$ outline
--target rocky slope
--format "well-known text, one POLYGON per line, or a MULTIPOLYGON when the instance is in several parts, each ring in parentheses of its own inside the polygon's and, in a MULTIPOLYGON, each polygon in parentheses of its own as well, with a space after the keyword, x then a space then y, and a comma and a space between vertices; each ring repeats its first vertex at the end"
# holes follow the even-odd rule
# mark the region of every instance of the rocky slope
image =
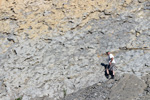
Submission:
POLYGON ((148 84, 147 84, 142 80, 133 75, 130 75, 126 74, 121 77, 116 78, 118 79, 113 80, 109 80, 103 83, 104 82, 97 83, 99 84, 94 84, 94 85, 84 89, 80 90, 75 93, 69 95, 64 98, 63 100, 149 100, 150 98, 148 93, 149 93, 150 91, 146 91, 146 88, 148 84), (146 93, 144 92, 148 92, 146 93))
POLYGON ((77 91, 82 88, 90 86, 100 81, 104 82, 107 80, 104 75, 104 68, 100 63, 107 63, 105 52, 109 50, 115 55, 117 66, 117 72, 120 76, 125 73, 133 74, 139 78, 147 75, 150 71, 150 61, 149 63, 150 55, 150 0, 76 0, 1 0, 0 3, 0 58, 0 98, 3 100, 13 100, 16 98, 23 97, 23 100, 30 100, 43 97, 52 100, 57 100, 64 96, 64 90, 66 95, 77 91))

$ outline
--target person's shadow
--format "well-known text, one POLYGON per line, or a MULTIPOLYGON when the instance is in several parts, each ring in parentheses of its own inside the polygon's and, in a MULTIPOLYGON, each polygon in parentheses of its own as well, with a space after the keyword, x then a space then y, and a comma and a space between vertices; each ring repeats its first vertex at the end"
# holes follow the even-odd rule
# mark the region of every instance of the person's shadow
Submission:
MULTIPOLYGON (((101 63, 101 64, 105 69, 105 76, 108 80, 110 74, 112 77, 112 71, 109 70, 109 74, 108 75, 106 69, 108 66, 108 64, 101 63)), ((108 67, 108 69, 109 69, 109 68, 108 67)))

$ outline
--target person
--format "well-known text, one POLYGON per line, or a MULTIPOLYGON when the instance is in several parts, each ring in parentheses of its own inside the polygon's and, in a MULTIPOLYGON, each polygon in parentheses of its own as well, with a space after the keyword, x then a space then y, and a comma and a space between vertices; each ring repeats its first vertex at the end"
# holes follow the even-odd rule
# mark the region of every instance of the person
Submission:
POLYGON ((108 55, 108 63, 109 63, 107 67, 106 66, 106 71, 108 75, 108 79, 109 78, 109 74, 111 73, 109 73, 111 70, 112 74, 112 77, 110 78, 114 79, 115 71, 114 73, 115 61, 113 54, 112 55, 109 51, 105 53, 108 55))

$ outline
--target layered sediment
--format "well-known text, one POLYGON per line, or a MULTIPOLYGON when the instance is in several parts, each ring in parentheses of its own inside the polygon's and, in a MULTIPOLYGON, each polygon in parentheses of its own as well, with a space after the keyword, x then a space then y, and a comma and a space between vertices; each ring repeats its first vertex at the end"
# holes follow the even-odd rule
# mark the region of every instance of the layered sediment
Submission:
POLYGON ((47 98, 51 100, 57 100, 64 97, 64 93, 67 95, 94 84, 100 81, 104 82, 107 80, 104 75, 104 68, 100 63, 106 63, 107 56, 105 54, 106 51, 110 51, 115 55, 117 69, 116 74, 121 75, 125 73, 132 74, 141 79, 144 76, 149 75, 150 71, 150 61, 149 63, 150 55, 150 0, 76 0, 1 0, 0 3, 0 75, 0 98, 3 100, 13 100, 20 97, 24 100, 31 100, 37 98, 47 98))

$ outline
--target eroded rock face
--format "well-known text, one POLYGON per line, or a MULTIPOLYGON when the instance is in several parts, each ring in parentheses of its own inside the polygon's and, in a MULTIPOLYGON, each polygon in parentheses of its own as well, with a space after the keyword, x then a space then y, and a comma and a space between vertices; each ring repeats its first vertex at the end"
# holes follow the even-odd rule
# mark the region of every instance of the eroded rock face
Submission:
POLYGON ((150 22, 150 2, 147 0, 123 0, 119 1, 113 0, 84 0, 86 1, 78 0, 10 0, 1 0, 0 15, 0 65, 0 75, 2 78, 4 86, 4 95, 0 94, 1 100, 11 100, 23 96, 23 100, 28 100, 36 98, 46 97, 53 100, 56 100, 64 96, 64 90, 68 92, 65 94, 69 94, 83 88, 91 85, 100 81, 105 81, 104 72, 104 67, 99 64, 102 63, 107 63, 105 52, 109 50, 114 54, 117 64, 117 72, 120 74, 129 73, 141 77, 150 72, 150 65, 149 61, 150 57, 150 34, 149 30, 150 22))

